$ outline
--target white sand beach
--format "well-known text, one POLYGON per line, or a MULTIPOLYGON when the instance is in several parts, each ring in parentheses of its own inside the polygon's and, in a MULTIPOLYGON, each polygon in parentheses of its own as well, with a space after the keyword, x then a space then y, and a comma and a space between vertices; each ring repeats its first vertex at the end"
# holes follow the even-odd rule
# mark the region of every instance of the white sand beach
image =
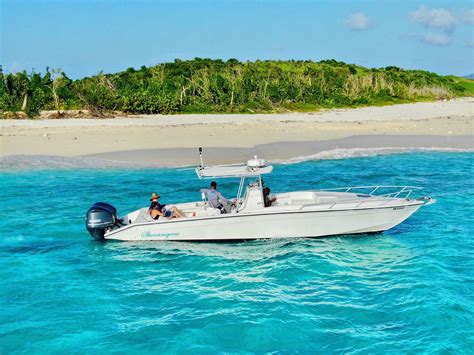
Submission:
POLYGON ((190 163, 188 155, 199 146, 206 148, 214 161, 231 160, 258 153, 275 160, 295 158, 299 156, 316 154, 326 150, 368 148, 453 148, 470 150, 474 148, 474 97, 447 101, 429 102, 388 106, 330 110, 313 113, 262 114, 162 115, 149 115, 102 119, 0 120, 1 155, 50 155, 72 157, 89 155, 106 159, 183 165, 190 163))

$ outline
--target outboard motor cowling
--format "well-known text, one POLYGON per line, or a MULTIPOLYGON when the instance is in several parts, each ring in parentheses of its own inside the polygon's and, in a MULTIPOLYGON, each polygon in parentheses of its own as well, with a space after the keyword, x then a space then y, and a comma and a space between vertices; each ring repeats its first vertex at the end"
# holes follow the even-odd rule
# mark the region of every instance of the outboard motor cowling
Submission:
POLYGON ((86 216, 86 227, 89 232, 94 239, 99 240, 103 239, 106 231, 113 228, 115 226, 120 222, 117 216, 117 211, 115 207, 109 204, 102 202, 97 202, 87 211, 86 216))

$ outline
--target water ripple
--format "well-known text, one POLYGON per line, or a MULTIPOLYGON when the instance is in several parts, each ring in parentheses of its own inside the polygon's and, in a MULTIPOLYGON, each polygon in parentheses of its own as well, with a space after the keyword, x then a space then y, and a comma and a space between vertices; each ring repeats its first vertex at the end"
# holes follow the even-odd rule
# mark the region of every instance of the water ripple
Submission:
MULTIPOLYGON (((409 184, 426 186, 438 201, 393 230, 379 235, 309 239, 255 241, 234 244, 91 242, 84 230, 83 214, 93 198, 115 201, 121 212, 142 206, 150 190, 160 190, 166 197, 174 193, 179 201, 198 196, 200 185, 191 173, 172 170, 95 170, 21 171, 0 174, 1 235, 0 252, 0 353, 19 352, 68 352, 213 353, 217 352, 384 353, 474 353, 474 248, 472 214, 474 209, 473 158, 473 153, 418 153, 275 166, 275 174, 266 182, 279 190, 359 184, 409 184), (25 205, 24 196, 34 196, 33 208, 26 213, 19 212, 25 205), (175 187, 160 181, 179 181, 175 187)), ((223 185, 224 193, 231 194, 232 184, 223 185)))

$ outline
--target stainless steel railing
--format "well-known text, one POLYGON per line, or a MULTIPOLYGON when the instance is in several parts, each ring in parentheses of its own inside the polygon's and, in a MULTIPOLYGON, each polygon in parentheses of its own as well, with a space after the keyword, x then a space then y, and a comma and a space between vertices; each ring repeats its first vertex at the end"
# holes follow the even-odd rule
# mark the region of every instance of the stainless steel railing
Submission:
POLYGON ((317 191, 328 191, 361 194, 371 196, 385 197, 400 198, 407 198, 415 191, 419 191, 423 189, 422 187, 409 186, 381 185, 375 186, 357 186, 336 188, 322 189, 317 191), (395 191, 385 192, 388 189, 394 190, 395 191))
POLYGON ((377 185, 379 186, 357 186, 337 188, 322 189, 317 191, 328 192, 332 192, 353 193, 358 195, 357 198, 350 198, 337 200, 321 204, 328 204, 330 209, 341 203, 360 202, 353 207, 359 207, 365 203, 372 202, 381 201, 383 206, 396 198, 401 199, 408 199, 415 192, 422 190, 424 188, 412 186, 377 185), (371 197, 371 200, 360 200, 360 197, 371 197), (395 190, 393 191, 385 192, 388 190, 395 190))

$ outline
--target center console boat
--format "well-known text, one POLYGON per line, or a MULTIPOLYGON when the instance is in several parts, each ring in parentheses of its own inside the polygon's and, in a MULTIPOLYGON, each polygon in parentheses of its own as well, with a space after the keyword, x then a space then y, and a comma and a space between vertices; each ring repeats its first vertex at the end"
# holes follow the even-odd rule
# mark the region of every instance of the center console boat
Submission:
POLYGON ((280 238, 319 237, 341 235, 348 235, 386 231, 403 222, 424 205, 435 203, 430 197, 414 197, 421 188, 405 186, 365 186, 318 190, 284 192, 275 195, 276 199, 268 208, 264 204, 262 176, 272 173, 273 167, 257 156, 243 164, 206 166, 203 162, 200 148, 201 164, 195 168, 198 179, 220 179, 241 178, 234 203, 224 206, 225 211, 212 207, 204 196, 198 201, 174 204, 184 217, 168 219, 161 217, 157 220, 152 219, 148 212, 148 207, 140 208, 118 218, 116 208, 106 203, 96 203, 86 213, 86 228, 94 238, 100 240, 107 239, 131 241, 237 241, 257 239, 280 238))

